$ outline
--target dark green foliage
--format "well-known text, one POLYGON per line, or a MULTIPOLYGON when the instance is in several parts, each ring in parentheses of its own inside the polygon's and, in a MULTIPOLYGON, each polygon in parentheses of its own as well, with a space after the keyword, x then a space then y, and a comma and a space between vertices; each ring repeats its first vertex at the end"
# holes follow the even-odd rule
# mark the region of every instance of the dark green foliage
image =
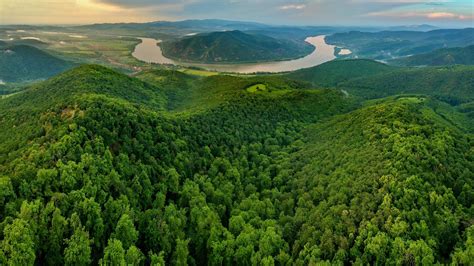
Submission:
POLYGON ((451 67, 403 68, 399 70, 350 80, 338 84, 338 87, 347 90, 350 94, 354 94, 366 98, 377 98, 400 94, 422 94, 434 96, 441 100, 449 103, 453 105, 474 100, 474 66, 453 66, 451 67))
POLYGON ((354 31, 342 33, 337 33, 327 37, 326 39, 328 43, 348 48, 352 51, 354 55, 365 58, 380 59, 391 59, 395 57, 412 55, 430 52, 442 48, 461 47, 474 44, 474 28, 468 28, 464 29, 442 29, 425 32, 409 31, 393 31, 371 32, 364 32, 354 31))
POLYGON ((474 65, 474 45, 465 47, 445 48, 433 51, 429 53, 419 54, 403 58, 392 60, 389 62, 398 65, 413 66, 430 66, 453 65, 459 64, 462 65, 474 65))
POLYGON ((0 215, 0 260, 1 264, 132 265, 258 265, 306 265, 315 263, 352 264, 398 264, 471 263, 474 172, 474 139, 467 132, 469 116, 450 106, 426 97, 394 97, 360 104, 339 90, 310 90, 305 83, 292 82, 280 76, 261 76, 249 77, 221 76, 198 78, 167 71, 146 73, 138 76, 148 83, 96 66, 83 66, 0 101, 0 215), (248 92, 247 87, 264 83, 266 91, 248 92))
POLYGON ((284 39, 277 39, 263 35, 246 33, 237 30, 230 31, 207 33, 197 35, 173 41, 165 42, 161 44, 163 52, 166 57, 178 59, 184 61, 209 63, 230 62, 251 62, 264 61, 283 60, 305 56, 314 50, 314 47, 304 42, 295 42, 284 39))
POLYGON ((343 82, 351 79, 365 77, 375 75, 392 71, 397 69, 396 67, 392 67, 382 63, 371 60, 357 59, 351 60, 341 60, 331 61, 314 67, 298 70, 285 75, 287 78, 310 82, 315 86, 322 87, 333 87, 343 82))
POLYGON ((474 101, 474 66, 466 66, 427 67, 419 68, 397 67, 390 66, 370 60, 340 60, 338 61, 333 61, 311 68, 300 70, 284 75, 284 77, 297 80, 311 82, 312 86, 321 87, 336 88, 341 89, 352 95, 368 99, 373 98, 380 98, 394 95, 405 94, 418 94, 429 95, 452 105, 474 101))
POLYGON ((43 51, 36 47, 25 45, 14 45, 10 46, 0 46, 0 80, 7 82, 14 82, 34 80, 41 79, 45 79, 71 68, 73 64, 58 58, 43 51))

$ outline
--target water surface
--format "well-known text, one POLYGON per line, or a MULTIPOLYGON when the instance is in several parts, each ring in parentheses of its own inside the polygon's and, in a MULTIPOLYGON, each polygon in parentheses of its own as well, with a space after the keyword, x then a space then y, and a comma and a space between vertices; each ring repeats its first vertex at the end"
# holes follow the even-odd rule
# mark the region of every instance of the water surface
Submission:
POLYGON ((191 67, 199 67, 204 69, 222 72, 248 73, 265 72, 273 72, 271 73, 299 70, 297 69, 312 67, 332 60, 336 58, 334 54, 335 46, 326 43, 324 34, 319 36, 309 37, 304 40, 317 48, 310 54, 304 57, 297 59, 284 61, 280 61, 257 63, 231 64, 212 64, 190 63, 173 60, 165 57, 159 45, 158 44, 162 41, 149 38, 140 38, 142 42, 136 46, 132 55, 139 60, 149 63, 166 64, 170 64, 191 67))

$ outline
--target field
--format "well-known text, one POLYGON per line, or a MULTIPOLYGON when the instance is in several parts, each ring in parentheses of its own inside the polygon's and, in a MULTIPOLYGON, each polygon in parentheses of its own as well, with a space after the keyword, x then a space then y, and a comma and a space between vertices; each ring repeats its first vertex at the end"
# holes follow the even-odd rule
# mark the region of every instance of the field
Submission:
POLYGON ((35 46, 41 48, 58 57, 78 63, 99 63, 128 72, 133 72, 137 71, 142 67, 147 65, 137 60, 131 55, 135 46, 141 41, 133 37, 120 36, 118 32, 111 31, 107 33, 66 28, 57 28, 50 30, 33 28, 35 29, 25 30, 20 32, 7 30, 2 32, 0 29, 0 39, 8 39, 13 38, 15 42, 23 38, 34 38, 38 41, 35 46))

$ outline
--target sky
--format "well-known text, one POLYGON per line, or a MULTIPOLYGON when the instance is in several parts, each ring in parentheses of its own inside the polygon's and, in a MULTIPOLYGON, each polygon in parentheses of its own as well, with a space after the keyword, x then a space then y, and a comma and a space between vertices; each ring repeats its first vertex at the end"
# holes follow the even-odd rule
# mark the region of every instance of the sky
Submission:
POLYGON ((281 25, 315 25, 378 26, 428 24, 444 27, 474 27, 474 0, 325 0, 0 0, 0 24, 79 24, 129 22, 145 22, 163 20, 175 21, 175 20, 212 18, 260 22, 281 25))

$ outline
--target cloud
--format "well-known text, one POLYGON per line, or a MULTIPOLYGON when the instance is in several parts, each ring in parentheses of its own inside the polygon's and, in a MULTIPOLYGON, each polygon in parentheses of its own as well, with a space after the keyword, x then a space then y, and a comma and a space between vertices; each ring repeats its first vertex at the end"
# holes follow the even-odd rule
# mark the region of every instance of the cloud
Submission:
POLYGON ((474 16, 469 16, 457 14, 446 12, 434 12, 426 14, 426 17, 430 19, 457 19, 464 20, 473 19, 474 17, 474 16))
POLYGON ((287 4, 289 5, 285 5, 279 6, 280 11, 281 10, 300 10, 306 8, 306 5, 304 4, 287 4))
POLYGON ((154 6, 167 5, 171 5, 184 4, 188 2, 193 2, 189 0, 135 0, 93 0, 94 2, 108 4, 117 6, 128 7, 143 7, 154 6))
POLYGON ((435 12, 431 13, 428 13, 426 16, 431 19, 440 19, 455 18, 459 16, 457 15, 452 13, 444 12, 435 12))
POLYGON ((197 19, 212 18, 249 21, 257 21, 265 23, 280 24, 321 25, 371 25, 415 23, 427 23, 434 21, 441 23, 456 23, 460 25, 472 25, 472 0, 0 0, 1 5, 11 11, 0 15, 0 23, 25 23, 31 21, 41 23, 48 22, 73 23, 113 21, 118 22, 197 19))
POLYGON ((474 19, 474 16, 470 15, 466 15, 453 13, 449 12, 404 12, 400 13, 396 12, 375 12, 367 14, 370 16, 376 17, 397 18, 418 18, 434 20, 470 20, 474 19))

